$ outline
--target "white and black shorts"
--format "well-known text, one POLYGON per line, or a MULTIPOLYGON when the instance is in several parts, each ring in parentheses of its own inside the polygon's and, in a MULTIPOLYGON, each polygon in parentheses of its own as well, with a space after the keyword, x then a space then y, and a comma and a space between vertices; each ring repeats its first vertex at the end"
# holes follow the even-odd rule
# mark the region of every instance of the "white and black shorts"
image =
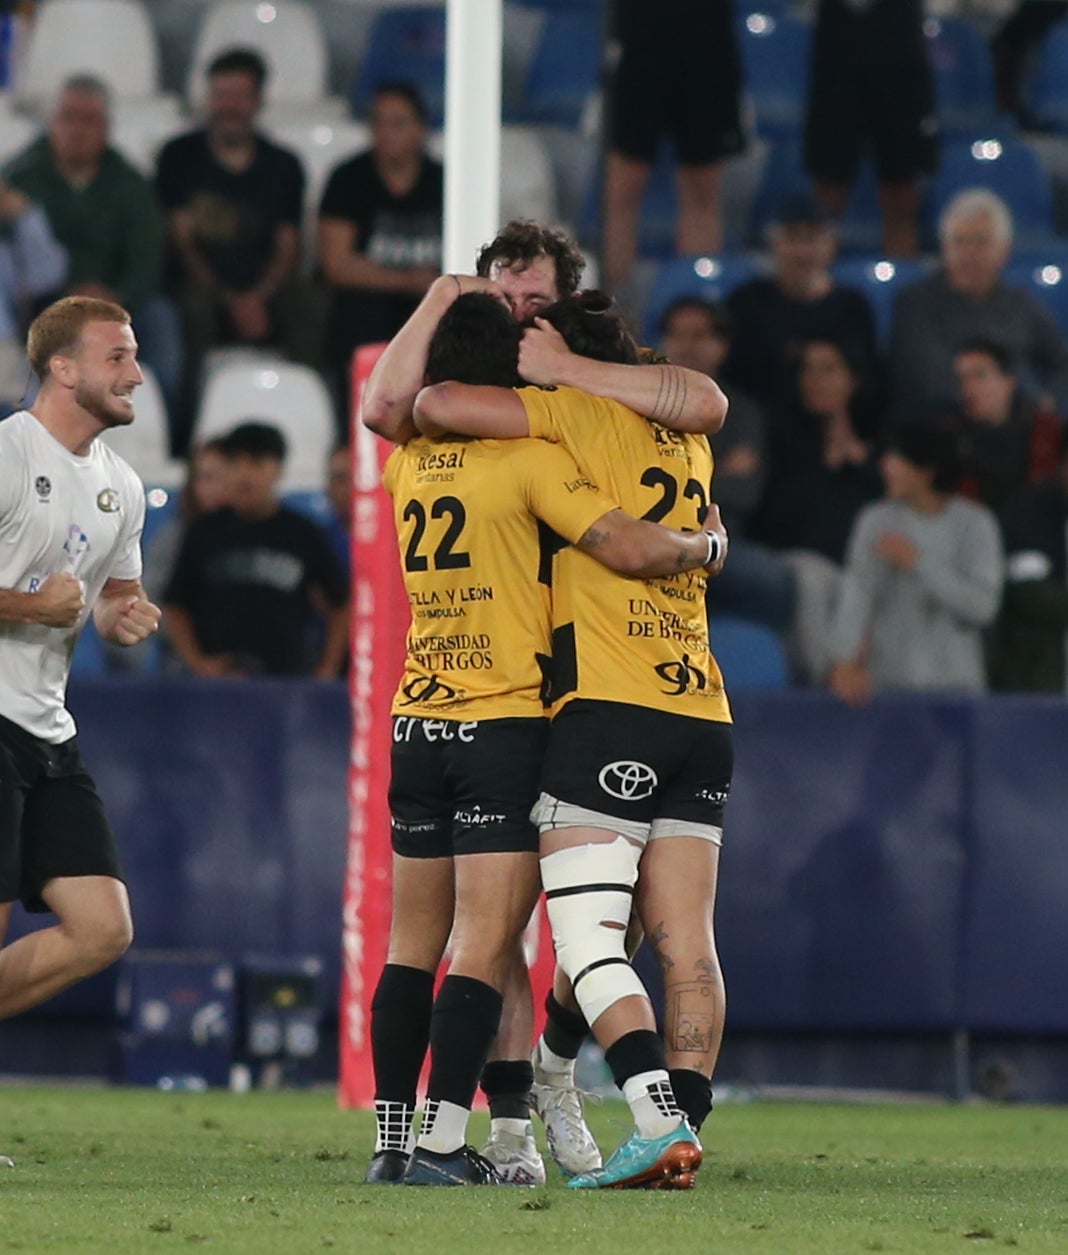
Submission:
POLYGON ((389 795, 393 851, 406 858, 437 858, 468 854, 538 851, 538 832, 529 815, 537 795, 549 724, 545 718, 516 718, 464 722, 395 715, 393 722, 392 773, 389 795))

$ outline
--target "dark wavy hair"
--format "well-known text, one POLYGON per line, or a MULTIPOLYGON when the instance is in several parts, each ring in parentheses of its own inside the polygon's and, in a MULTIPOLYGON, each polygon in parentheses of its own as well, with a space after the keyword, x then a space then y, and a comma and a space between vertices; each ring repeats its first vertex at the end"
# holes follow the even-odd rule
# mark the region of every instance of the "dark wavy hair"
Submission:
POLYGON ((519 343, 524 330, 500 301, 484 293, 467 293, 459 296, 441 318, 429 343, 425 376, 428 385, 449 380, 470 384, 515 387, 522 385, 517 368, 519 343))
POLYGON ((932 487, 939 492, 952 492, 957 486, 961 460, 958 436, 951 428, 941 424, 913 420, 897 424, 889 433, 886 442, 887 450, 895 453, 917 468, 933 471, 932 487))
POLYGON ((542 226, 530 220, 513 219, 503 227, 493 241, 483 247, 478 256, 476 270, 479 276, 488 277, 492 263, 498 261, 507 266, 519 265, 521 270, 544 255, 554 262, 557 293, 562 296, 577 291, 585 265, 585 261, 575 242, 562 231, 542 226))
POLYGON ((639 363, 639 350, 621 315, 614 309, 612 299, 602 292, 591 290, 563 298, 546 308, 541 315, 560 332, 571 351, 581 356, 600 361, 633 365, 639 363))

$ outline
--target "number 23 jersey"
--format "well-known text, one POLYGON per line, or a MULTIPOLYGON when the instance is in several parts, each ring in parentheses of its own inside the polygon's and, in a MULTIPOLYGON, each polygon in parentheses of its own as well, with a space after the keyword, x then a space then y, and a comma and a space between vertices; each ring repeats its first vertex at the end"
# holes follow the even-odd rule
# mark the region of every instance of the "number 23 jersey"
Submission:
POLYGON ((416 438, 393 452, 384 467, 383 482, 392 499, 404 582, 412 615, 404 672, 392 706, 393 714, 457 720, 543 716, 543 668, 547 666, 550 643, 549 589, 543 565, 538 518, 570 541, 577 540, 616 504, 583 475, 565 449, 533 440, 500 441, 448 437, 437 439, 416 438))
MULTIPOLYGON (((705 595, 706 575, 701 569, 648 580, 623 579, 572 547, 557 554, 553 576, 553 629, 552 696, 554 713, 575 697, 632 704, 692 717, 730 722, 731 716, 720 670, 710 650, 705 595)), ((713 470, 712 454, 706 437, 673 432, 616 402, 563 387, 548 392, 528 387, 518 391, 526 410, 531 436, 565 446, 585 473, 632 515, 679 529, 696 530, 707 507, 713 470)))

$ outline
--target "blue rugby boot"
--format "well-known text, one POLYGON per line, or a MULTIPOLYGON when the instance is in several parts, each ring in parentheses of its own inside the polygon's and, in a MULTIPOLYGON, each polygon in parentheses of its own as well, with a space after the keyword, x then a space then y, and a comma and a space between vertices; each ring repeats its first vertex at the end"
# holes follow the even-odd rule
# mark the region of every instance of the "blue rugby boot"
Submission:
POLYGON ((683 1119, 679 1126, 658 1138, 643 1138, 636 1132, 616 1150, 602 1168, 576 1176, 568 1182, 568 1188, 659 1189, 688 1189, 693 1187, 696 1173, 703 1156, 700 1141, 683 1119))

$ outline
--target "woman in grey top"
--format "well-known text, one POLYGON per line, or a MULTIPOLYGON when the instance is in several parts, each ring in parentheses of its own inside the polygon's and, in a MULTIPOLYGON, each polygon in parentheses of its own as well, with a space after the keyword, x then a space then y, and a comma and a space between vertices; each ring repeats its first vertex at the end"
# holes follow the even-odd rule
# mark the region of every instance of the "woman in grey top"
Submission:
POLYGON ((853 528, 830 642, 833 661, 829 682, 832 691, 849 704, 862 704, 878 689, 982 691, 986 688, 981 632, 993 620, 1001 599, 1004 559, 996 520, 988 508, 953 495, 955 471, 952 435, 940 429, 912 423, 896 430, 881 461, 887 498, 862 510, 853 528))

